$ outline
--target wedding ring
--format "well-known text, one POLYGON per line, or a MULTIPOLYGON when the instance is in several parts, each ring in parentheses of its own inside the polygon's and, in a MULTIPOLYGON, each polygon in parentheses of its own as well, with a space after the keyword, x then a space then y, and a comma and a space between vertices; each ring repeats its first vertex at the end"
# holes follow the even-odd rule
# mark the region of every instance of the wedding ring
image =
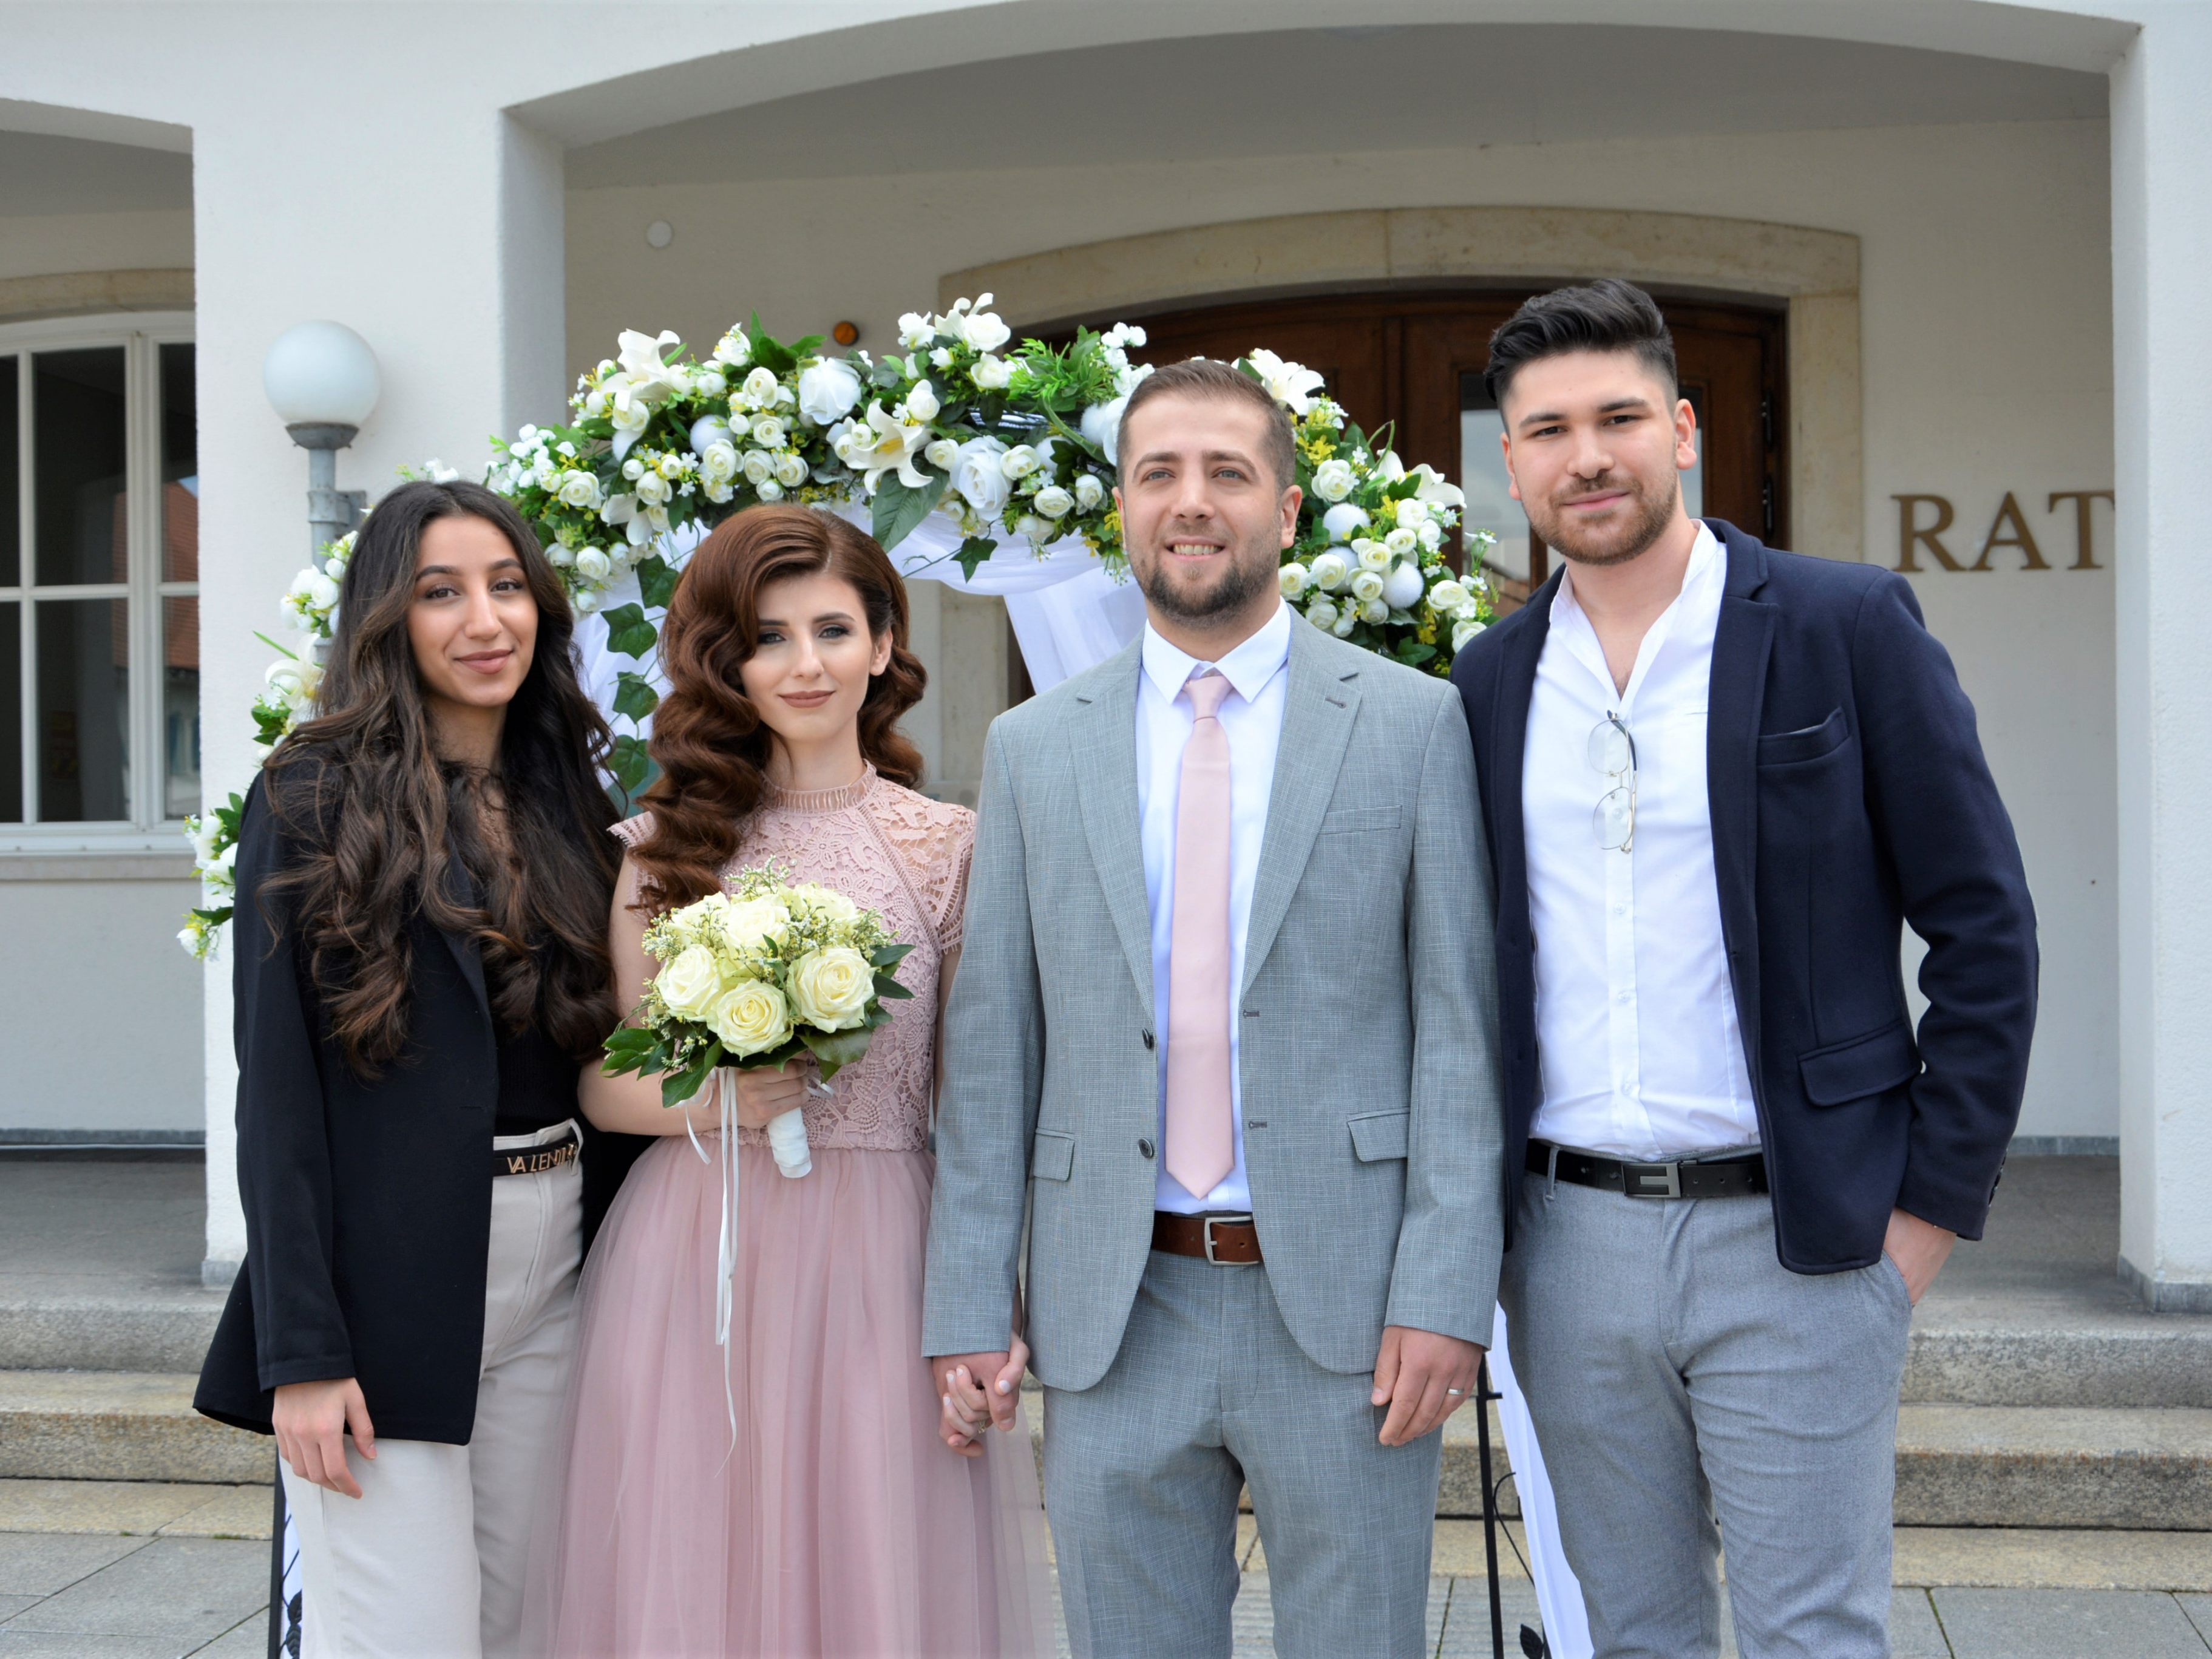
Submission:
POLYGON ((1448 1396, 1461 1396, 1464 1395, 1465 1390, 1456 1388, 1448 1388, 1445 1391, 1448 1396))

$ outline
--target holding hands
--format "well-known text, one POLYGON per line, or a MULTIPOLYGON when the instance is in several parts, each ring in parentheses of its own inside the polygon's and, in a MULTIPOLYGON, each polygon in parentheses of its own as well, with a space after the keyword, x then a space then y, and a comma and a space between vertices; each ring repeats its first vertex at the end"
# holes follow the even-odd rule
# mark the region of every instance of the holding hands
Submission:
POLYGON ((937 1357, 929 1363, 943 1408, 939 1431, 948 1446, 961 1455, 973 1458, 982 1455, 981 1436, 994 1424, 1002 1431, 1011 1431, 1015 1425, 1021 1380, 1030 1360, 1027 1345, 1017 1333, 1006 1352, 937 1357))

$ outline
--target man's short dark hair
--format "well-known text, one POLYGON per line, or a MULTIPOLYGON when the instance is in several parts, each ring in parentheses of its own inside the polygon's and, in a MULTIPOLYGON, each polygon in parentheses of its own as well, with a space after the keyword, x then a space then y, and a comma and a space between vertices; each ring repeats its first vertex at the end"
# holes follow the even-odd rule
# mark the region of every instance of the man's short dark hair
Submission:
POLYGON ((1559 289, 1527 300, 1491 337, 1485 381, 1492 401, 1500 406, 1516 373, 1531 362, 1576 351, 1632 351, 1668 389, 1670 399, 1680 393, 1674 345, 1662 314, 1651 296, 1632 283, 1605 277, 1591 283, 1559 289))
POLYGON ((1121 414, 1116 437, 1116 454, 1126 461, 1128 454, 1127 437, 1130 420, 1143 404, 1162 396, 1178 394, 1244 402, 1261 412, 1266 427, 1261 458, 1275 475, 1279 490, 1289 488, 1297 478, 1295 436, 1288 410, 1256 380, 1231 362, 1196 357, 1162 367, 1139 382, 1128 395, 1121 414))

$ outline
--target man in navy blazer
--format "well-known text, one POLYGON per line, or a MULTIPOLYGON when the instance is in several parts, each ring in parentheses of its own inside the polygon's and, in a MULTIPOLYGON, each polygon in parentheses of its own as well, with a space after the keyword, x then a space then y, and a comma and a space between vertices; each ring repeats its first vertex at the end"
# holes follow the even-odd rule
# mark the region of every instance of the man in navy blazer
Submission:
POLYGON ((1477 757, 1481 812, 1498 886, 1496 945, 1506 1112, 1509 1247, 1500 1297, 1599 1656, 1713 1654, 1718 1650, 1716 1520, 1726 1536, 1730 1597, 1743 1654, 1886 1655, 1895 1411, 1911 1315, 1956 1237, 1979 1238, 2019 1111, 2035 1013, 2034 916, 2014 833, 1980 750, 1972 709, 1905 581, 1889 571, 1772 550, 1726 522, 1686 516, 1678 475, 1697 460, 1697 431, 1660 311, 1641 289, 1609 281, 1533 299, 1492 337, 1489 370, 1516 495, 1562 568, 1522 608, 1469 643, 1454 666, 1477 757), (1915 1031, 1899 968, 1905 924, 1929 945, 1919 981, 1929 1005, 1915 1031))

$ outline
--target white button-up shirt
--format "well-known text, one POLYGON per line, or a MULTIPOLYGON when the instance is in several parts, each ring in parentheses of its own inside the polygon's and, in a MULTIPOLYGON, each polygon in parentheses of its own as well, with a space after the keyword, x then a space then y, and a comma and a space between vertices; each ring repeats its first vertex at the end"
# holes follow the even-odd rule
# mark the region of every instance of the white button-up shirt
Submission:
POLYGON ((1595 629, 1574 596, 1571 568, 1558 587, 1535 677, 1523 759, 1523 813, 1532 922, 1541 1092, 1531 1133, 1558 1144, 1630 1159, 1656 1159, 1756 1145, 1759 1137, 1721 925, 1707 788, 1707 714, 1712 653, 1725 583, 1726 553, 1701 523, 1680 594, 1645 634, 1626 690, 1617 690, 1595 629), (1632 851, 1605 851, 1592 819, 1599 799, 1619 782, 1592 764, 1589 738, 1616 712, 1634 738, 1638 795, 1632 851))
POLYGON ((1287 666, 1292 622, 1288 606, 1279 605, 1267 624, 1211 665, 1190 656, 1146 625, 1143 635, 1135 732, 1141 846, 1150 914, 1160 1091, 1157 1208, 1186 1213, 1250 1210, 1241 1106, 1239 1019, 1248 924, 1267 819, 1287 693, 1287 666), (1172 1032, 1170 1004, 1176 823, 1182 755, 1195 722, 1193 704, 1182 688, 1194 672, 1207 665, 1218 670, 1234 688, 1218 711, 1231 754, 1231 1028, 1229 1031, 1234 1164, 1229 1174, 1207 1194, 1192 1194, 1168 1174, 1165 1165, 1165 1065, 1172 1032))

